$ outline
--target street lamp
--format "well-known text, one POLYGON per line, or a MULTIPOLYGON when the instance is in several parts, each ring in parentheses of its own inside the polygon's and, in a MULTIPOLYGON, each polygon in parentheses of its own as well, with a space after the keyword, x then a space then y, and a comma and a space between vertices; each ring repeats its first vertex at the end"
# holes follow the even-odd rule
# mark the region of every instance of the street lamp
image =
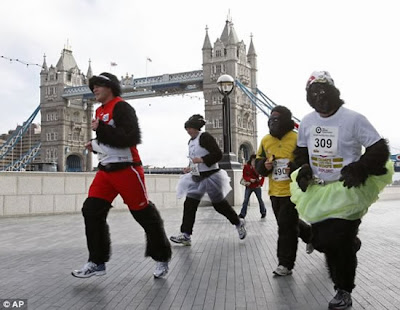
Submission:
POLYGON ((219 77, 217 81, 218 88, 221 94, 222 94, 225 96, 227 96, 233 91, 234 87, 234 80, 230 75, 226 74, 224 74, 219 77))
POLYGON ((240 164, 237 162, 235 154, 231 153, 231 128, 230 107, 230 103, 229 94, 233 91, 235 83, 233 77, 227 74, 219 76, 217 83, 219 92, 223 95, 223 138, 224 148, 223 157, 220 163, 221 168, 226 169, 240 168, 240 164))
POLYGON ((219 77, 217 81, 218 88, 219 92, 223 95, 223 134, 224 150, 224 154, 229 154, 231 151, 231 136, 230 107, 230 103, 229 94, 233 91, 234 87, 234 79, 230 75, 224 74, 219 77))

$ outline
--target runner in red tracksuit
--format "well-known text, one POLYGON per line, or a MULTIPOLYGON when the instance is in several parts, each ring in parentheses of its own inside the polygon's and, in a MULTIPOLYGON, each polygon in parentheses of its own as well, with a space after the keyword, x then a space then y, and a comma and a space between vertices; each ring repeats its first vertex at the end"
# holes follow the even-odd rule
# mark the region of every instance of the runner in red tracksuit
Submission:
POLYGON ((246 186, 245 193, 244 202, 243 200, 242 208, 240 212, 239 217, 244 218, 246 217, 249 200, 252 193, 254 192, 257 198, 259 203, 259 207, 261 215, 261 218, 265 218, 267 212, 262 197, 262 187, 264 183, 264 177, 262 176, 256 171, 255 166, 256 155, 252 154, 247 162, 243 168, 243 179, 248 182, 250 182, 250 184, 246 186))
POLYGON ((103 73, 98 76, 93 76, 89 81, 89 86, 98 101, 103 104, 96 110, 96 116, 92 123, 92 128, 96 133, 96 138, 86 144, 87 149, 97 154, 99 160, 98 171, 89 189, 88 197, 83 204, 82 213, 84 217, 89 257, 88 261, 81 270, 73 270, 72 275, 81 278, 85 278, 95 275, 102 275, 106 274, 105 263, 110 259, 110 237, 109 230, 106 220, 111 204, 119 193, 135 219, 144 228, 147 239, 146 256, 152 257, 157 263, 154 277, 163 277, 168 271, 168 262, 171 257, 171 247, 165 233, 162 219, 154 204, 148 200, 145 184, 144 171, 136 145, 141 143, 141 134, 135 110, 129 104, 119 97, 121 93, 120 83, 116 77, 109 73, 103 73))

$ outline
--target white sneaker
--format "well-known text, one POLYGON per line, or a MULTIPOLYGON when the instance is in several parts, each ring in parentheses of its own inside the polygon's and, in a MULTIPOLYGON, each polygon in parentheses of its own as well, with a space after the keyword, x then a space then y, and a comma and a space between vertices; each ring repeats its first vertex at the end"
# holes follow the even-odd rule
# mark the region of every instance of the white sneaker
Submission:
POLYGON ((191 246, 191 240, 190 236, 188 237, 183 233, 181 233, 175 236, 171 236, 170 239, 172 241, 176 243, 178 243, 182 244, 186 246, 191 246))
POLYGON ((240 223, 236 227, 238 231, 239 237, 240 239, 244 239, 246 237, 247 233, 245 226, 245 220, 241 218, 240 219, 240 223))
POLYGON ((156 262, 156 266, 155 270, 153 274, 155 278, 161 278, 165 276, 168 272, 169 269, 168 262, 156 262))
POLYGON ((102 264, 97 264, 90 261, 84 265, 81 270, 75 270, 71 272, 72 275, 79 278, 87 278, 93 276, 101 276, 106 274, 106 268, 104 263, 102 264))
POLYGON ((306 246, 306 252, 307 254, 311 254, 314 250, 314 248, 312 244, 310 243, 309 242, 306 246))
POLYGON ((280 265, 272 272, 276 275, 281 276, 286 276, 292 274, 292 270, 290 270, 286 267, 282 265, 280 265))

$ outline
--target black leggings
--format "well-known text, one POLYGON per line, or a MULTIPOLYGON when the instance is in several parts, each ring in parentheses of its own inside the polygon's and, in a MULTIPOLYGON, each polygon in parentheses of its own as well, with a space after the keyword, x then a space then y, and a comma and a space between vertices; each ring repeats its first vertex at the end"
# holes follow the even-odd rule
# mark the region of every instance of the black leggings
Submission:
POLYGON ((166 262, 170 260, 172 255, 171 246, 169 241, 166 235, 162 219, 158 211, 153 203, 149 202, 148 206, 146 208, 137 211, 131 210, 131 213, 137 222, 144 228, 146 235, 146 249, 145 256, 150 256, 156 261, 166 262))
POLYGON ((270 196, 272 206, 278 227, 278 235, 277 256, 279 261, 279 265, 283 265, 289 269, 293 269, 295 262, 298 243, 298 237, 300 237, 304 242, 309 243, 311 239, 311 227, 307 224, 299 219, 298 213, 294 205, 291 201, 289 196, 283 197, 270 196))
POLYGON ((108 201, 98 198, 89 197, 85 201, 82 208, 82 212, 85 223, 85 230, 89 255, 88 261, 98 264, 104 263, 109 260, 111 253, 111 245, 109 227, 106 220, 109 211, 112 206, 108 201))
MULTIPOLYGON (((83 204, 82 212, 85 222, 85 227, 87 242, 89 253, 89 261, 99 264, 109 261, 111 254, 111 245, 109 227, 106 220, 109 211, 112 206, 108 201, 98 198, 88 197, 83 204)), ((163 221, 158 211, 153 203, 151 201, 144 209, 136 211, 130 211, 137 222, 144 228, 146 235, 146 249, 145 256, 149 256, 158 261, 166 262, 170 260, 172 252, 170 244, 164 229, 163 221)))
MULTIPOLYGON (((183 221, 182 219, 181 232, 183 233, 192 234, 195 221, 196 214, 200 200, 194 199, 195 198, 186 197, 184 204, 183 221)), ((240 219, 235 211, 225 199, 217 203, 212 203, 215 210, 224 216, 229 220, 231 224, 236 225, 240 224, 240 219)))
POLYGON ((326 254, 325 255, 328 269, 335 289, 342 289, 348 292, 352 292, 354 286, 357 263, 357 258, 356 253, 360 248, 361 242, 357 236, 359 226, 362 220, 353 220, 353 221, 341 219, 328 219, 318 223, 312 224, 312 231, 313 235, 312 239, 312 243, 315 249, 326 254))

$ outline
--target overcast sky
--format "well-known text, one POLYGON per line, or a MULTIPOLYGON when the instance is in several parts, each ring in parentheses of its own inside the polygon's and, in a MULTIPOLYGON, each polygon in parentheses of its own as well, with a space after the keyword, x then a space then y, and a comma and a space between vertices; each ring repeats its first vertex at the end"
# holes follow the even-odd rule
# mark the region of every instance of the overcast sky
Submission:
MULTIPOLYGON (((301 118, 311 110, 306 100, 305 83, 313 70, 326 70, 330 72, 348 107, 365 115, 382 135, 389 140, 393 153, 400 153, 400 131, 398 126, 400 113, 398 89, 400 67, 399 62, 400 48, 398 42, 400 23, 396 1, 346 0, 326 1, 322 0, 254 1, 213 1, 161 0, 147 1, 125 0, 70 0, 66 1, 46 0, 2 1, 0 24, 0 56, 41 65, 45 53, 48 66, 56 64, 64 47, 68 42, 80 69, 86 74, 90 58, 94 75, 108 70, 120 77, 127 74, 142 77, 202 69, 202 47, 207 25, 212 45, 221 34, 229 12, 239 39, 249 47, 251 33, 258 58, 258 87, 278 104, 288 106, 296 117, 301 118), (110 62, 116 62, 117 66, 110 68, 110 62), (149 57, 153 62, 145 61, 149 57)), ((143 134, 143 143, 139 148, 144 164, 161 166, 184 166, 186 162, 188 136, 183 127, 184 122, 194 113, 204 114, 204 102, 202 92, 185 95, 129 101, 137 111, 143 134)), ((0 92, 2 116, 0 124, 0 133, 4 133, 25 121, 39 104, 39 66, 28 66, 0 58, 0 92)), ((258 140, 268 132, 266 115, 258 113, 258 140)), ((34 122, 41 122, 38 116, 34 122)))

